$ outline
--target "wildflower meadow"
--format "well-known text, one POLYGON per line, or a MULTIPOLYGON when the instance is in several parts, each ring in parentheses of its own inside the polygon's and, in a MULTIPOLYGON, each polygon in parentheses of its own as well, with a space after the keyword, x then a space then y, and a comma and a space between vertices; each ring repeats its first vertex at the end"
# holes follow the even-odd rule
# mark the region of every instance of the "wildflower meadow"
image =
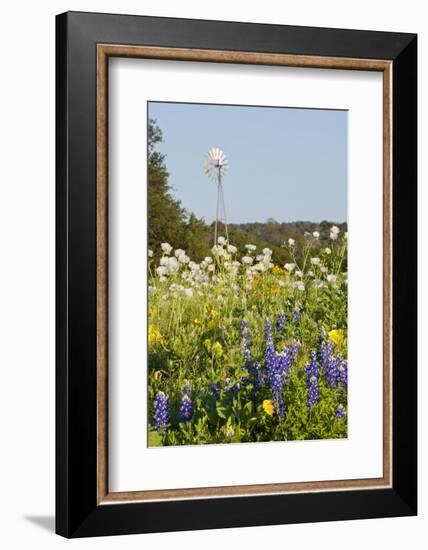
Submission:
POLYGON ((189 257, 184 249, 175 249, 167 242, 159 243, 157 249, 149 250, 148 352, 149 356, 148 389, 149 446, 186 445, 345 438, 347 434, 347 402, 348 380, 347 349, 347 232, 332 224, 327 230, 305 233, 299 244, 291 237, 282 245, 291 261, 285 264, 275 261, 273 250, 249 243, 239 248, 223 237, 219 237, 209 256, 198 262, 189 257))

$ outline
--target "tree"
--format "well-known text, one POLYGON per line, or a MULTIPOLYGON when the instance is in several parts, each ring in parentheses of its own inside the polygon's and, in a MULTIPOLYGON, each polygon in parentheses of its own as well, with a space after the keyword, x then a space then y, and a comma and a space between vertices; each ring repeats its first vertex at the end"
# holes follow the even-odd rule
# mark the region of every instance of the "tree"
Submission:
POLYGON ((177 238, 184 223, 185 213, 180 202, 172 197, 171 192, 171 188, 168 181, 169 175, 166 167, 165 156, 156 150, 156 145, 162 141, 162 131, 157 125, 155 120, 150 119, 148 126, 148 233, 149 247, 153 249, 159 248, 161 242, 168 242, 174 246, 179 246, 177 238))

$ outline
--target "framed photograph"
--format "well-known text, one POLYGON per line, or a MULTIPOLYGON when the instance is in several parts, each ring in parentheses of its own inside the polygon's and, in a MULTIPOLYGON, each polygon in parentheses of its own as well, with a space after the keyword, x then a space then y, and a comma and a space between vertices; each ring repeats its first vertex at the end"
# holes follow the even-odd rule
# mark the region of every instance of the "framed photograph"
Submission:
POLYGON ((401 516, 417 514, 416 245, 416 99, 417 36, 410 34, 70 12, 57 16, 57 150, 57 219, 56 523, 58 535, 74 537, 401 516))

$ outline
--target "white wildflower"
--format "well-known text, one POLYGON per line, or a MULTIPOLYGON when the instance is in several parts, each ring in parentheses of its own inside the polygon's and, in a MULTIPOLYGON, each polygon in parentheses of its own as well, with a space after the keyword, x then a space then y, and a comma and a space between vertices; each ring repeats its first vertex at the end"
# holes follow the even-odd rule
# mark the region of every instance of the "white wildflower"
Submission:
POLYGON ((328 255, 330 255, 332 252, 330 248, 326 247, 324 250, 324 253, 328 255))
POLYGON ((335 226, 332 226, 330 230, 330 233, 337 234, 341 233, 340 232, 340 231, 339 227, 335 226))
POLYGON ((301 271, 296 271, 296 273, 295 273, 297 277, 301 277, 299 278, 303 277, 303 272, 301 271))
POLYGON ((337 240, 338 236, 338 234, 337 233, 333 233, 331 232, 329 236, 332 241, 337 240))
POLYGON ((326 273, 328 272, 328 268, 326 267, 321 267, 321 272, 326 273))
POLYGON ((262 251, 265 256, 271 256, 272 254, 272 250, 268 248, 264 248, 263 251, 262 251))
POLYGON ((176 249, 174 255, 178 258, 183 255, 185 255, 185 251, 182 249, 176 249))
POLYGON ((193 297, 193 290, 191 288, 187 288, 183 290, 184 294, 189 297, 193 297))
POLYGON ((224 249, 220 246, 216 245, 215 244, 211 250, 211 251, 214 256, 223 256, 225 253, 224 249))
POLYGON ((172 246, 168 243, 162 243, 161 246, 161 248, 164 253, 164 254, 168 255, 170 254, 172 250, 172 246))
POLYGON ((248 256, 243 256, 241 260, 243 264, 252 264, 253 262, 253 258, 248 256))
POLYGON ((161 277, 166 275, 168 270, 167 269, 165 266, 160 266, 156 268, 156 273, 161 277))
POLYGON ((189 269, 193 272, 195 272, 199 271, 200 267, 199 264, 195 263, 194 261, 190 261, 188 265, 189 265, 189 269))
POLYGON ((337 278, 337 276, 333 274, 329 274, 327 277, 327 281, 332 283, 336 282, 337 278))
POLYGON ((252 251, 256 250, 256 245, 250 244, 246 244, 245 247, 248 251, 252 251))
POLYGON ((314 231, 312 234, 315 239, 319 239, 320 235, 321 234, 317 231, 314 231))
POLYGON ((288 241, 289 246, 294 246, 295 244, 295 240, 291 238, 289 238, 288 241))
POLYGON ((284 268, 289 272, 291 273, 296 267, 296 264, 294 263, 286 263, 285 265, 284 263, 284 268))
POLYGON ((148 252, 148 257, 153 257, 153 251, 149 249, 148 252))
POLYGON ((233 254, 237 252, 237 248, 236 247, 232 245, 228 245, 227 247, 227 251, 231 254, 233 254))
POLYGON ((219 245, 224 245, 226 243, 226 239, 222 236, 218 237, 217 241, 219 245))
POLYGON ((316 257, 312 257, 314 258, 310 258, 312 259, 310 260, 312 265, 319 265, 320 263, 320 258, 316 257))
POLYGON ((305 290, 305 286, 303 282, 302 281, 298 281, 294 283, 294 287, 298 290, 300 291, 304 291, 305 290))

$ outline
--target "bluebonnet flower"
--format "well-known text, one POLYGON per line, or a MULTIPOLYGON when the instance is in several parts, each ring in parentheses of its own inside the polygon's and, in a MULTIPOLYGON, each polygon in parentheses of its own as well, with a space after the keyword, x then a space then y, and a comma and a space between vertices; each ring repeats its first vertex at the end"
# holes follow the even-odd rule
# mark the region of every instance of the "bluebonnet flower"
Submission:
POLYGON ((327 385, 334 388, 340 386, 343 388, 347 388, 347 363, 340 354, 336 358, 333 354, 333 343, 329 340, 321 340, 318 354, 320 365, 324 372, 327 385))
POLYGON ((299 343, 294 343, 290 346, 284 349, 281 353, 277 353, 275 347, 273 340, 272 325, 271 321, 267 319, 265 329, 265 352, 266 374, 266 380, 272 391, 272 400, 275 413, 283 418, 285 412, 285 408, 283 400, 283 386, 288 377, 289 370, 299 347, 299 343))
POLYGON ((287 320, 286 315, 282 312, 279 316, 276 323, 276 327, 279 333, 284 334, 285 328, 285 327, 287 320))
POLYGON ((242 383, 247 384, 252 383, 254 388, 254 393, 258 391, 262 383, 262 373, 260 365, 253 359, 250 348, 251 344, 251 335, 249 329, 248 321, 243 320, 241 324, 242 348, 245 361, 245 368, 250 376, 244 379, 242 383))
POLYGON ((241 324, 242 349, 243 351, 244 358, 247 362, 252 360, 252 355, 250 349, 250 343, 251 345, 250 336, 249 325, 247 320, 243 320, 241 324))
POLYGON ((285 410, 282 393, 283 387, 283 378, 280 366, 280 360, 278 355, 276 352, 273 340, 272 324, 270 320, 268 319, 265 326, 265 356, 266 374, 267 384, 271 387, 272 395, 272 400, 275 413, 283 417, 285 410))
POLYGON ((289 346, 285 348, 282 352, 278 354, 278 358, 279 362, 278 366, 283 375, 285 381, 288 382, 289 377, 289 373, 291 366, 300 347, 300 345, 298 342, 294 342, 289 346))
POLYGON ((239 383, 236 383, 232 386, 227 389, 229 396, 228 401, 231 402, 235 399, 237 398, 239 390, 239 383))
POLYGON ((339 373, 338 368, 338 363, 337 359, 333 355, 333 346, 330 340, 322 340, 321 340, 318 352, 318 357, 321 368, 324 372, 327 385, 331 387, 337 387, 339 373))
POLYGON ((339 362, 338 367, 338 384, 344 389, 346 389, 348 384, 348 370, 347 361, 342 358, 344 357, 339 356, 338 361, 339 362))
POLYGON ((179 418, 180 422, 183 422, 190 421, 193 415, 193 405, 190 397, 185 393, 184 393, 182 397, 181 403, 179 411, 179 418))
POLYGON ((299 325, 301 321, 301 314, 299 310, 295 310, 292 315, 294 320, 295 324, 299 325))
POLYGON ((312 407, 318 403, 319 397, 319 375, 317 359, 317 354, 314 350, 310 354, 310 362, 306 365, 305 370, 307 377, 307 386, 308 390, 307 397, 307 407, 310 411, 312 407))
POLYGON ((218 400, 220 396, 219 388, 217 383, 213 383, 211 386, 211 390, 212 396, 214 399, 214 400, 218 400))
POLYGON ((335 413, 336 418, 344 418, 346 415, 346 411, 343 405, 339 405, 336 410, 336 415, 335 413))
POLYGON ((165 430, 169 421, 169 406, 168 397, 163 392, 159 391, 155 397, 155 412, 153 418, 153 427, 154 431, 161 431, 165 430))
POLYGON ((190 395, 191 393, 191 386, 189 382, 186 382, 184 386, 182 391, 182 395, 190 395))

